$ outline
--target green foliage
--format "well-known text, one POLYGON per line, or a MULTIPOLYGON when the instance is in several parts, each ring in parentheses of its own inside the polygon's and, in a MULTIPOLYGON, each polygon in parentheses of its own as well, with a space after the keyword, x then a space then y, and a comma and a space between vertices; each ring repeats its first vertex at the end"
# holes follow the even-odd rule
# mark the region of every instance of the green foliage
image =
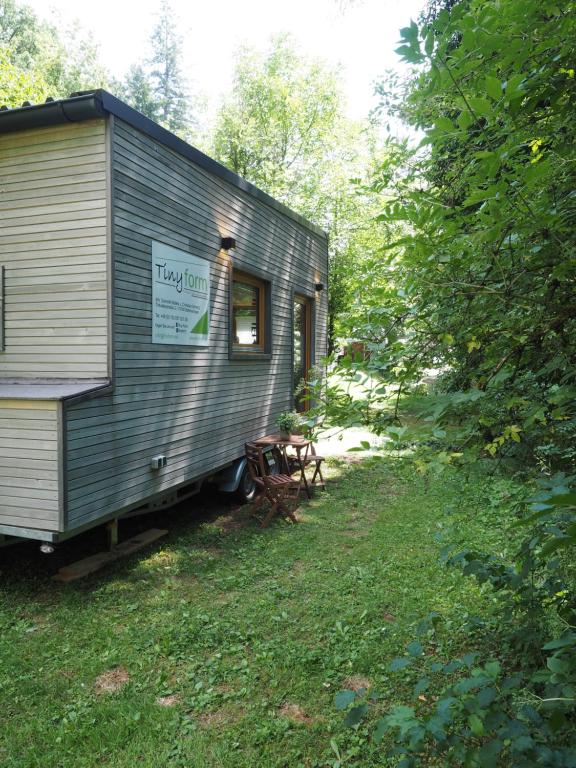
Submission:
MULTIPOLYGON (((506 765, 522 768, 533 766, 561 766, 567 768, 576 764, 576 757, 572 744, 571 725, 558 705, 547 707, 555 699, 534 697, 528 701, 522 691, 528 677, 522 672, 506 674, 496 660, 475 667, 476 654, 469 653, 446 664, 424 661, 420 669, 439 681, 440 695, 432 701, 423 692, 429 688, 429 677, 421 677, 414 687, 413 695, 415 702, 413 706, 397 705, 376 723, 373 737, 378 742, 391 736, 390 756, 396 757, 398 767, 414 768, 434 759, 441 759, 443 765, 489 768, 506 765), (442 685, 441 678, 448 678, 452 682, 442 685)), ((573 699, 576 680, 576 670, 567 659, 576 647, 576 633, 562 637, 562 657, 548 656, 548 679, 563 680, 547 690, 552 693, 569 691, 573 699)), ((343 710, 352 703, 346 724, 351 726, 359 723, 370 710, 363 692, 344 691, 337 694, 336 707, 343 710)), ((405 665, 396 665, 395 670, 402 670, 405 665)))
POLYGON ((20 106, 23 101, 40 102, 48 96, 55 98, 67 97, 74 91, 105 86, 107 79, 106 71, 98 60, 98 51, 90 36, 85 35, 77 22, 61 30, 55 24, 39 21, 32 9, 24 5, 19 5, 13 0, 0 0, 0 104, 12 107, 20 106))
POLYGON ((150 78, 142 64, 136 64, 131 66, 122 83, 116 83, 114 89, 118 96, 124 99, 135 109, 151 119, 157 119, 158 115, 158 106, 155 99, 153 85, 150 78))
MULTIPOLYGON (((418 469, 426 473, 459 463, 468 469, 481 460, 522 472, 528 485, 539 472, 539 490, 518 514, 517 525, 510 532, 512 552, 446 548, 445 560, 492 591, 499 613, 496 677, 485 664, 446 687, 433 682, 440 699, 431 713, 418 706, 395 708, 379 725, 377 735, 395 732, 400 765, 416 765, 432 756, 453 765, 574 765, 576 760, 570 739, 575 727, 576 663, 575 659, 576 575, 573 564, 576 536, 574 478, 554 472, 571 470, 575 456, 576 418, 576 263, 574 169, 576 79, 573 60, 576 19, 574 3, 507 0, 473 0, 454 4, 432 3, 423 23, 412 22, 401 31, 400 55, 415 68, 413 78, 396 101, 396 112, 425 134, 419 150, 388 157, 374 183, 390 189, 380 218, 383 224, 402 228, 384 252, 380 270, 389 277, 389 289, 374 300, 368 291, 366 313, 351 328, 356 339, 365 344, 368 358, 343 365, 344 372, 367 373, 377 382, 371 408, 356 405, 356 412, 380 431, 403 429, 403 396, 432 369, 442 372, 422 412, 430 431, 410 446, 418 469)), ((398 673, 409 674, 422 660, 407 653, 390 665, 398 673)), ((509 510, 495 500, 501 526, 509 510)))
POLYGON ((58 34, 56 26, 51 27, 53 39, 48 44, 43 58, 38 62, 40 66, 46 69, 53 96, 65 97, 76 91, 107 87, 109 76, 107 71, 100 61, 98 47, 93 41, 90 34, 86 35, 76 20, 58 34))
POLYGON ((49 87, 41 73, 33 70, 20 68, 14 64, 11 50, 8 46, 0 45, 0 103, 9 107, 16 107, 27 101, 33 102, 42 101, 49 95, 49 87))
POLYGON ((214 156, 236 172, 276 197, 303 210, 297 199, 305 199, 311 190, 320 186, 328 149, 335 147, 334 132, 341 118, 338 103, 341 98, 336 74, 318 61, 308 60, 297 51, 288 37, 283 36, 273 40, 271 49, 264 55, 245 48, 238 53, 233 91, 220 109, 214 136, 214 156))
MULTIPOLYGON (((0 0, 0 103, 11 107, 20 106, 23 101, 40 102, 48 96, 55 98, 67 97, 73 92, 108 86, 109 75, 99 61, 97 48, 90 36, 86 36, 76 22, 62 29, 54 23, 41 22, 30 7, 18 4, 13 0, 0 0)), ((110 86, 118 95, 144 114, 184 138, 189 138, 193 129, 192 107, 198 108, 198 104, 191 99, 181 65, 182 40, 177 28, 177 21, 169 4, 164 1, 159 10, 159 17, 151 37, 151 51, 144 63, 133 65, 122 82, 113 80, 110 86)))
POLYGON ((332 351, 350 335, 349 330, 355 319, 365 322, 367 307, 371 304, 364 299, 367 293, 378 299, 378 291, 387 290, 387 277, 381 270, 380 223, 375 219, 382 205, 380 191, 372 186, 371 177, 389 151, 387 143, 381 146, 377 137, 377 127, 369 122, 366 126, 351 124, 343 127, 335 137, 339 145, 330 151, 317 196, 317 202, 310 214, 328 233, 330 262, 329 279, 329 344, 332 351))
POLYGON ((402 30, 401 56, 421 68, 397 107, 399 114, 425 133, 422 150, 410 156, 403 147, 389 154, 373 184, 390 191, 379 219, 384 226, 404 228, 387 246, 378 264, 383 288, 363 293, 360 310, 349 326, 350 334, 369 345, 372 371, 404 388, 430 368, 449 370, 443 381, 446 392, 483 395, 475 400, 446 403, 446 414, 457 412, 470 431, 463 439, 476 442, 491 454, 540 462, 544 469, 572 462, 576 422, 574 387, 576 264, 573 225, 576 203, 573 191, 574 103, 576 89, 570 40, 574 37, 574 13, 551 4, 545 12, 540 2, 458 3, 450 12, 440 11, 433 22, 420 28, 414 23, 402 30))
POLYGON ((364 344, 367 354, 359 366, 380 383, 372 400, 385 408, 365 408, 364 419, 376 427, 399 418, 398 405, 402 395, 430 369, 444 371, 436 387, 444 393, 426 416, 440 427, 447 423, 459 425, 459 434, 450 433, 450 451, 469 460, 484 455, 550 470, 570 467, 576 454, 575 319, 576 254, 573 223, 576 212, 573 165, 575 80, 570 42, 576 32, 572 3, 562 10, 552 3, 543 10, 540 2, 458 2, 451 11, 435 9, 430 22, 420 27, 414 21, 402 31, 401 55, 419 68, 396 106, 399 114, 425 133, 422 150, 411 154, 403 146, 389 152, 374 181, 374 190, 389 190, 379 220, 389 235, 400 229, 370 270, 355 313, 342 316, 350 336, 364 344), (382 382, 396 388, 397 400, 386 415, 382 382))
MULTIPOLYGON (((512 623, 507 635, 507 642, 522 653, 525 659, 532 658, 534 645, 542 644, 550 628, 549 618, 551 613, 565 626, 576 626, 576 596, 573 589, 575 573, 571 555, 576 543, 576 495, 574 485, 576 478, 558 474, 553 477, 540 479, 538 492, 530 497, 520 513, 515 526, 523 532, 528 531, 515 554, 515 562, 509 565, 504 558, 469 550, 454 553, 455 547, 449 545, 443 549, 443 556, 448 564, 460 567, 465 575, 473 576, 481 583, 488 583, 500 597, 503 615, 512 623)), ((542 659, 537 653, 532 660, 537 663, 542 659)))
POLYGON ((191 139, 196 120, 193 113, 199 106, 190 93, 187 81, 182 71, 182 37, 178 31, 178 20, 168 0, 163 0, 158 11, 158 18, 150 38, 150 53, 143 61, 131 67, 123 81, 114 83, 115 92, 137 110, 182 138, 191 139))
POLYGON ((151 71, 150 75, 153 86, 152 90, 157 106, 159 122, 175 133, 181 135, 189 129, 190 121, 190 99, 181 69, 181 56, 182 38, 177 30, 177 20, 172 9, 167 0, 163 0, 160 8, 158 21, 151 38, 153 52, 150 61, 151 71))
POLYGON ((375 266, 379 249, 374 218, 380 208, 379 195, 368 183, 372 172, 383 159, 376 128, 372 123, 354 123, 345 119, 339 74, 320 61, 304 57, 288 36, 282 36, 273 40, 268 51, 260 52, 245 47, 238 54, 232 92, 223 102, 218 114, 212 142, 211 154, 234 171, 323 228, 329 235, 330 263, 330 307, 329 332, 331 348, 345 330, 340 320, 342 313, 351 306, 371 277, 381 285, 383 281, 375 266))
POLYGON ((297 412, 288 412, 283 412, 278 415, 275 421, 276 425, 280 431, 290 433, 300 426, 301 418, 297 412))
POLYGON ((40 53, 40 42, 42 35, 42 26, 29 6, 16 4, 15 0, 0 0, 0 45, 11 48, 13 63, 23 67, 32 65, 35 59, 40 53))

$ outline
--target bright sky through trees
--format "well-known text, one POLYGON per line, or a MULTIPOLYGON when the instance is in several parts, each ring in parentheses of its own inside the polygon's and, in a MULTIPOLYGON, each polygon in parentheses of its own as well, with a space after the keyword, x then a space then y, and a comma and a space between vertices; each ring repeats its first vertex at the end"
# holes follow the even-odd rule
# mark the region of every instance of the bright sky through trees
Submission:
MULTIPOLYGON (((230 88, 235 50, 244 43, 263 49, 271 36, 283 32, 291 33, 305 55, 321 57, 330 63, 342 65, 349 115, 354 118, 364 117, 377 102, 373 94, 373 83, 389 67, 403 67, 394 51, 399 37, 399 28, 407 25, 421 10, 425 0, 356 0, 344 3, 334 0, 293 0, 289 3, 275 3, 268 0, 216 0, 206 3, 172 0, 172 6, 181 19, 181 32, 184 38, 184 62, 193 90, 208 95, 210 112, 216 108, 221 93, 230 88)), ((84 28, 92 33, 100 48, 102 61, 114 77, 121 77, 131 64, 140 59, 147 45, 159 4, 158 0, 141 0, 137 3, 101 0, 97 3, 80 3, 75 0, 25 0, 41 17, 50 18, 53 10, 60 15, 62 26, 77 17, 84 28)))

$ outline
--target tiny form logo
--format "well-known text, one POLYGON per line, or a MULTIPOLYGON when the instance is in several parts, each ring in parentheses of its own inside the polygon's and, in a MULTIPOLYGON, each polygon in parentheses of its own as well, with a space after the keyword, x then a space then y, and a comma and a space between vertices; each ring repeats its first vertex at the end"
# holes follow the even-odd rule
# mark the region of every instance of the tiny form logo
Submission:
POLYGON ((206 295, 208 291, 208 281, 204 278, 187 269, 183 272, 171 269, 167 267, 167 262, 162 263, 156 263, 157 273, 158 280, 164 284, 173 286, 179 294, 183 291, 197 292, 201 294, 206 295))

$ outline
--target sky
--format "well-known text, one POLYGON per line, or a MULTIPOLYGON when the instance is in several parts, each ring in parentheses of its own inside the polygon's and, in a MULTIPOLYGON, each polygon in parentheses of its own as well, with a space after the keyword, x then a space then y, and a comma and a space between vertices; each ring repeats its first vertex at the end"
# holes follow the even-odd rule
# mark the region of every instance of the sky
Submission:
MULTIPOLYGON (((389 68, 402 68, 395 50, 399 36, 398 30, 417 17, 426 0, 294 0, 284 3, 265 0, 171 0, 171 5, 180 19, 185 70, 193 90, 207 96, 209 110, 215 110, 221 97, 231 86, 235 50, 244 43, 264 50, 271 37, 289 31, 305 55, 320 58, 341 68, 348 115, 354 119, 364 118, 377 103, 373 94, 374 84, 389 68)), ((85 30, 89 30, 100 49, 101 60, 114 77, 121 77, 130 65, 141 59, 155 21, 159 0, 97 0, 25 0, 41 17, 53 20, 53 12, 58 13, 60 26, 66 26, 76 17, 85 30)))

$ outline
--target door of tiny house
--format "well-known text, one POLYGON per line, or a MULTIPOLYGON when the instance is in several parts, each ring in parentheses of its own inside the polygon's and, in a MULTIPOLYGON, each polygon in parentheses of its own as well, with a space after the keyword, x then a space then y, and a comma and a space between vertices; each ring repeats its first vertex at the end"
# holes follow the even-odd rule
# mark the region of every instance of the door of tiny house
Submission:
POLYGON ((293 306, 293 374, 294 402, 297 412, 304 412, 309 406, 309 401, 302 398, 302 382, 306 377, 312 363, 312 301, 306 297, 295 294, 293 306))

